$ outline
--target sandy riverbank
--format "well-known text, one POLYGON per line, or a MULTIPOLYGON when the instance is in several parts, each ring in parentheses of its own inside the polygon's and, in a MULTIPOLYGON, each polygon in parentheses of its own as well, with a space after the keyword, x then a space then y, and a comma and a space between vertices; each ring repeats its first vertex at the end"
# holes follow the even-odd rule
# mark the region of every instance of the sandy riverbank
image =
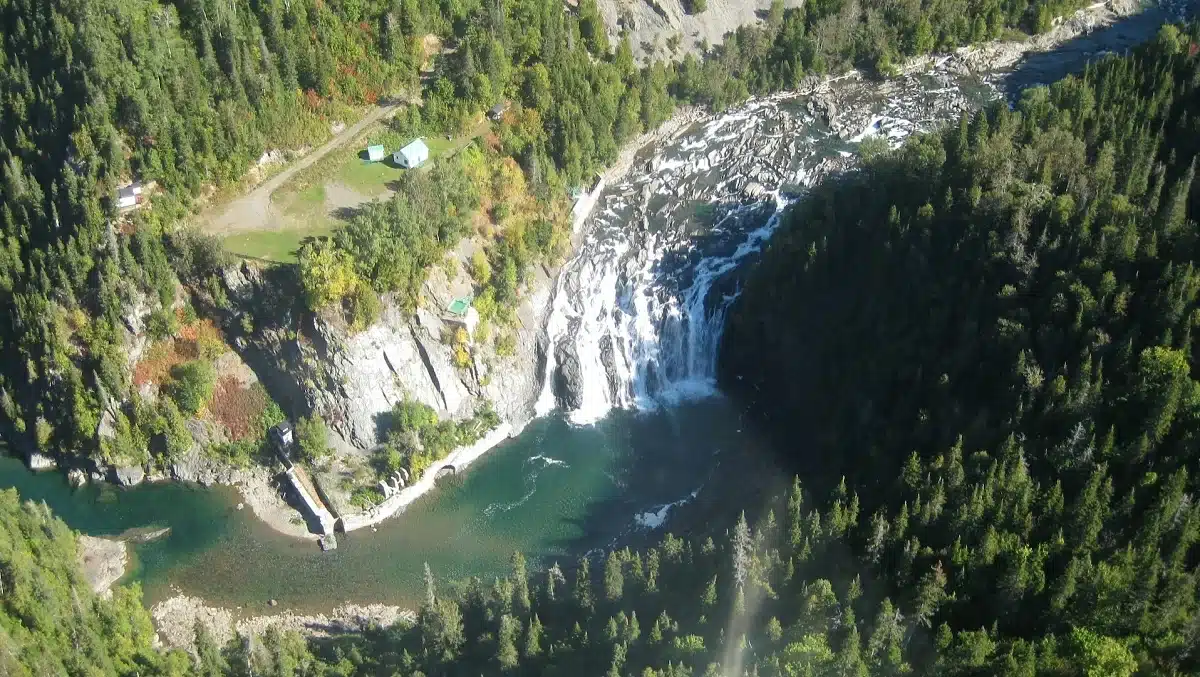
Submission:
POLYGON ((241 476, 235 484, 243 497, 244 505, 249 507, 255 516, 276 531, 291 537, 315 541, 317 536, 310 531, 300 512, 280 498, 280 490, 273 482, 271 472, 264 468, 255 468, 241 476))
POLYGON ((325 614, 299 614, 287 609, 268 615, 241 616, 241 610, 210 606, 201 599, 180 594, 152 606, 151 613, 161 641, 170 648, 193 649, 196 623, 200 622, 206 626, 218 644, 223 646, 236 635, 244 636, 260 636, 273 626, 285 631, 293 630, 312 638, 359 631, 373 625, 388 627, 397 623, 413 623, 416 617, 414 612, 399 607, 380 604, 360 605, 346 603, 325 614))

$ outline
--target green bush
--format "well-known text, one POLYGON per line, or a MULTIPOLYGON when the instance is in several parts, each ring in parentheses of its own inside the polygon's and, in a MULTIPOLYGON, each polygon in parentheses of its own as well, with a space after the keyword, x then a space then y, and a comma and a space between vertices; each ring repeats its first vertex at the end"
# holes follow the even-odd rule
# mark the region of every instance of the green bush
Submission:
POLYGON ((215 369, 211 363, 199 360, 194 360, 175 366, 171 371, 172 381, 166 385, 166 391, 184 414, 193 415, 200 411, 211 400, 216 378, 215 369))
POLYGON ((351 329, 355 331, 361 331, 376 321, 382 312, 382 303, 379 296, 371 286, 360 279, 354 290, 346 299, 347 316, 351 329))
POLYGON ((146 330, 150 337, 156 340, 164 340, 172 337, 178 334, 179 330, 179 324, 174 313, 167 310, 156 310, 149 315, 146 320, 146 330))
POLYGON ((322 417, 318 415, 310 417, 301 417, 296 424, 296 430, 297 446, 301 460, 311 464, 319 462, 328 456, 332 451, 328 444, 328 430, 322 417))
POLYGON ((351 505, 363 510, 369 509, 383 501, 384 496, 381 490, 376 486, 370 486, 368 487, 357 487, 353 490, 349 499, 351 505))

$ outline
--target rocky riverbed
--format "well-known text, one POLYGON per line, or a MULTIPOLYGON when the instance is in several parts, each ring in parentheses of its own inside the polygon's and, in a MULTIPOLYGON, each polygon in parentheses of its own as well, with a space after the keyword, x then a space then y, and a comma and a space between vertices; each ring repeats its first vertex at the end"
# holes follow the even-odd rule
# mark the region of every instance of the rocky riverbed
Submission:
POLYGON ((344 604, 325 614, 301 614, 286 610, 271 614, 241 616, 241 608, 232 609, 209 606, 201 599, 180 594, 153 606, 151 613, 161 640, 165 646, 195 651, 195 627, 198 622, 207 628, 218 645, 223 646, 237 635, 243 637, 258 637, 274 626, 282 631, 296 631, 308 636, 319 637, 363 630, 371 626, 385 628, 400 623, 413 623, 416 617, 414 613, 396 606, 377 604, 366 605, 344 604))

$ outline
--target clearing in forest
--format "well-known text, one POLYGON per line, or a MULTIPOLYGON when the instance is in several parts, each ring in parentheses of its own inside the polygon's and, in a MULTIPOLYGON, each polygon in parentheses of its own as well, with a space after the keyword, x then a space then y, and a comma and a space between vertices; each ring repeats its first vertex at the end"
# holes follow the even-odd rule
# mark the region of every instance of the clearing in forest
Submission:
MULTIPOLYGON (((394 131, 384 121, 397 110, 398 106, 376 108, 360 121, 245 195, 215 210, 204 222, 205 231, 222 237, 225 248, 237 256, 275 262, 292 263, 304 242, 311 238, 327 236, 362 204, 389 196, 397 179, 406 171, 393 163, 391 154, 414 138, 394 131), (367 161, 365 148, 376 143, 386 148, 385 160, 376 162, 367 161)), ((488 129, 488 122, 482 118, 464 134, 451 138, 445 136, 423 137, 430 150, 430 157, 418 171, 425 170, 437 160, 455 154, 488 129)))

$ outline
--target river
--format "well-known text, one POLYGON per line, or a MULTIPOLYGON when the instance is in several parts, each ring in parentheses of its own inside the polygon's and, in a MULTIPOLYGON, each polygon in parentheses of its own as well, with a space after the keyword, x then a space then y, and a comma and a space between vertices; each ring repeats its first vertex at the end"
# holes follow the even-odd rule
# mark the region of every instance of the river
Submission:
POLYGON ((403 514, 372 530, 339 535, 339 549, 324 554, 310 541, 299 541, 277 533, 255 518, 249 508, 238 510, 239 494, 230 488, 207 489, 175 483, 147 484, 127 490, 100 484, 73 490, 57 472, 30 473, 13 457, 0 457, 0 487, 16 487, 24 498, 45 502, 71 527, 89 534, 115 536, 130 528, 150 525, 172 529, 163 539, 132 545, 134 565, 125 580, 141 581, 149 605, 179 592, 204 598, 210 604, 268 612, 267 601, 275 598, 282 607, 308 612, 326 611, 343 602, 415 605, 421 599, 425 561, 442 581, 474 576, 489 578, 507 570, 510 553, 520 550, 537 563, 573 562, 579 555, 657 523, 665 505, 688 497, 708 481, 715 452, 737 448, 736 414, 725 400, 715 397, 650 416, 620 411, 594 426, 575 427, 560 416, 545 416, 413 505, 403 514))
POLYGON ((880 135, 894 144, 915 131, 931 128, 1020 84, 1042 80, 1048 72, 1080 66, 1089 55, 1152 33, 1162 19, 1153 12, 1064 46, 1061 58, 1040 54, 1014 75, 969 75, 946 67, 883 84, 844 80, 813 97, 779 96, 755 101, 695 125, 673 140, 643 152, 633 171, 603 191, 577 251, 560 276, 548 328, 552 360, 537 418, 520 433, 377 529, 340 536, 338 550, 329 553, 272 531, 239 505, 235 490, 168 484, 146 485, 126 490, 108 486, 69 487, 60 473, 30 473, 15 459, 0 456, 0 488, 16 487, 25 498, 44 501, 73 528, 93 535, 115 535, 135 526, 171 527, 166 538, 133 546, 134 564, 125 581, 140 581, 151 604, 178 591, 247 613, 267 612, 270 598, 296 611, 325 611, 343 602, 413 605, 420 599, 426 561, 442 581, 503 574, 512 551, 522 551, 536 566, 570 562, 584 553, 661 529, 673 506, 737 477, 735 470, 767 451, 752 440, 737 411, 716 389, 715 362, 725 311, 737 294, 737 269, 767 242, 782 208, 824 174, 848 166, 857 141, 880 135), (833 101, 836 133, 824 119, 833 101))

